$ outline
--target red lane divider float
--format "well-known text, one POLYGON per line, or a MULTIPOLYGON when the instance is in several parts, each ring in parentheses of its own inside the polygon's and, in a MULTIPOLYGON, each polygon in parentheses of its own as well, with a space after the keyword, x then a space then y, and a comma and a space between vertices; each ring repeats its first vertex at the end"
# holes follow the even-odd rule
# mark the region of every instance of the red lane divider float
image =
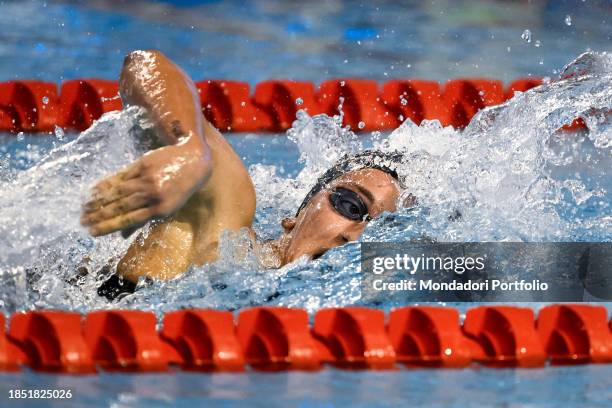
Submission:
POLYGON ((83 334, 86 342, 92 353, 92 357, 96 364, 107 370, 148 371, 165 371, 171 360, 169 356, 168 346, 162 342, 156 330, 156 316, 151 312, 118 310, 120 311, 102 311, 89 313, 84 323, 83 334))
POLYGON ((53 130, 58 121, 58 97, 57 84, 38 81, 10 81, 8 82, 0 83, 0 130, 6 130, 14 132, 45 132, 53 130))
POLYGON ((440 307, 405 307, 391 311, 387 328, 391 343, 396 353, 398 362, 411 366, 442 367, 464 367, 470 365, 473 359, 473 354, 472 346, 461 330, 458 311, 453 309, 440 307))
POLYGON ((317 312, 314 320, 313 333, 330 351, 332 358, 331 363, 339 367, 348 368, 388 369, 394 366, 396 359, 396 355, 385 329, 384 314, 382 310, 354 307, 344 308, 324 309, 317 312))
POLYGON ((196 83, 204 115, 215 127, 222 131, 246 131, 269 130, 272 128, 272 119, 267 112, 254 105, 250 97, 249 84, 245 82, 230 81, 222 80, 209 80, 196 83))
POLYGON ((269 130, 277 132, 289 129, 296 118, 296 112, 301 109, 307 111, 311 116, 322 112, 318 103, 315 88, 313 84, 309 82, 287 81, 265 81, 257 84, 253 97, 253 103, 257 106, 266 111, 272 121, 271 126, 269 130))
POLYGON ((510 83, 507 87, 505 93, 505 99, 510 99, 514 96, 515 92, 525 92, 532 88, 536 87, 542 84, 542 80, 538 78, 524 78, 522 79, 518 79, 510 83))
POLYGON ((348 125, 354 130, 375 130, 392 129, 399 124, 398 119, 387 109, 379 95, 377 82, 372 80, 354 79, 338 79, 321 83, 318 97, 318 101, 323 113, 333 116, 340 113, 340 105, 344 116, 344 125, 348 125))
MULTIPOLYGON (((437 82, 410 79, 389 81, 381 85, 371 80, 345 78, 325 81, 318 88, 311 82, 299 81, 269 80, 257 84, 252 95, 248 83, 228 80, 207 80, 196 83, 204 115, 211 123, 222 131, 248 132, 263 131, 282 132, 290 127, 300 108, 312 115, 320 113, 337 115, 341 104, 344 115, 344 125, 350 125, 354 131, 393 130, 408 117, 417 124, 424 120, 439 120, 445 126, 451 125, 459 128, 465 126, 476 112, 484 107, 498 104, 513 96, 515 91, 525 91, 540 84, 540 79, 527 78, 515 80, 504 90, 501 81, 476 78, 451 80, 442 86, 437 82)), ((63 82, 58 95, 56 84, 37 81, 12 81, 0 83, 0 131, 21 132, 49 132, 57 125, 69 129, 83 131, 104 113, 122 108, 117 82, 98 79, 77 79, 63 82)))
POLYGON ((66 81, 62 83, 60 95, 60 112, 58 120, 61 126, 81 131, 86 129, 92 125, 94 121, 100 117, 103 113, 121 109, 122 105, 118 90, 118 85, 116 81, 112 81, 96 79, 83 79, 66 81))
POLYGON ((418 125, 424 120, 438 120, 444 125, 449 125, 451 122, 450 111, 443 97, 440 86, 437 82, 432 81, 412 80, 393 80, 385 83, 383 87, 382 96, 383 101, 394 114, 394 116, 401 122, 408 118, 418 125))
POLYGON ((163 328, 160 334, 162 339, 170 344, 178 351, 179 359, 182 368, 188 370, 215 371, 240 371, 244 369, 245 362, 242 351, 234 330, 233 316, 231 312, 211 310, 186 310, 167 313, 163 322, 163 328))
POLYGON ((311 335, 308 320, 308 315, 305 310, 284 308, 261 307, 241 311, 238 316, 237 335, 241 346, 245 354, 246 361, 255 368, 265 370, 299 369, 304 370, 311 370, 320 368, 321 358, 317 345, 311 335))
POLYGON ((577 305, 557 305, 545 307, 540 312, 537 324, 537 329, 546 352, 554 364, 607 363, 612 362, 612 335, 607 323, 607 310, 603 307, 575 304, 577 305))
POLYGON ((19 366, 26 363, 26 359, 20 349, 8 339, 5 333, 5 318, 3 314, 0 314, 0 371, 14 371, 18 370, 19 366))
POLYGON ((444 88, 444 93, 443 97, 450 111, 450 125, 456 128, 462 128, 466 126, 477 112, 485 107, 500 104, 505 100, 502 81, 498 81, 483 79, 458 79, 447 82, 444 88))
POLYGON ((77 313, 46 311, 39 311, 21 314, 17 314, 12 317, 9 336, 20 348, 25 354, 25 360, 28 365, 35 370, 44 371, 74 373, 91 373, 95 371, 90 351, 81 334, 81 315, 77 313))
POLYGON ((478 307, 468 311, 463 326, 463 331, 471 338, 477 341, 484 351, 484 355, 475 359, 485 365, 498 366, 531 367, 539 367, 545 364, 546 356, 535 326, 535 318, 532 309, 507 306, 496 306, 494 307, 478 307))
POLYGON ((547 363, 560 364, 612 363, 612 326, 605 307, 583 304, 561 304, 542 308, 537 318, 531 309, 512 306, 483 306, 469 309, 462 325, 457 310, 443 307, 413 306, 391 310, 386 323, 383 310, 360 307, 322 309, 315 313, 311 326, 306 310, 277 307, 259 307, 240 310, 236 318, 231 312, 202 309, 185 310, 167 313, 158 332, 155 314, 150 312, 119 310, 90 312, 83 318, 78 313, 49 311, 14 313, 8 332, 4 331, 5 317, 0 313, 0 371, 13 371, 24 365, 40 371, 67 373, 89 373, 99 370, 138 372, 163 371, 173 367, 198 371, 243 371, 247 365, 257 370, 316 370, 327 364, 346 369, 394 369, 399 366, 457 368, 478 364, 494 367, 542 367, 547 363))

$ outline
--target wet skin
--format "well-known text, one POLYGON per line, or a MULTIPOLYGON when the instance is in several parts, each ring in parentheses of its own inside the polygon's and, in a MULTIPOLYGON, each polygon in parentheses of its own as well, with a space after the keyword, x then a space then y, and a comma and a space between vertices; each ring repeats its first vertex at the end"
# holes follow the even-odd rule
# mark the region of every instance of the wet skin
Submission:
POLYGON ((358 239, 367 224, 365 220, 355 221, 344 216, 337 211, 330 201, 330 195, 335 188, 340 187, 353 191, 358 195, 366 206, 370 217, 375 218, 384 211, 391 212, 396 211, 396 202, 400 192, 398 182, 390 175, 380 170, 374 169, 362 169, 347 173, 332 181, 329 186, 312 197, 306 207, 298 214, 297 218, 286 218, 281 222, 285 232, 279 239, 283 257, 283 263, 289 263, 304 255, 315 258, 330 249, 358 239))
POLYGON ((399 192, 397 181, 387 173, 374 169, 363 169, 349 172, 332 181, 329 186, 315 195, 297 217, 281 220, 284 232, 276 241, 259 243, 251 228, 255 212, 255 191, 246 167, 222 135, 204 118, 195 85, 185 73, 158 51, 135 51, 126 57, 120 80, 120 93, 125 106, 138 105, 146 109, 162 147, 148 152, 131 165, 99 182, 93 189, 91 198, 83 207, 81 222, 94 237, 120 231, 127 235, 151 220, 155 221, 145 237, 141 232, 117 266, 117 272, 133 282, 141 276, 168 280, 182 273, 192 264, 199 265, 216 260, 220 235, 227 230, 235 231, 248 228, 263 265, 269 267, 279 267, 302 256, 317 257, 329 249, 357 239, 370 219, 385 211, 394 211, 399 192), (355 220, 342 215, 333 205, 329 195, 340 187, 356 193, 369 217, 355 220))

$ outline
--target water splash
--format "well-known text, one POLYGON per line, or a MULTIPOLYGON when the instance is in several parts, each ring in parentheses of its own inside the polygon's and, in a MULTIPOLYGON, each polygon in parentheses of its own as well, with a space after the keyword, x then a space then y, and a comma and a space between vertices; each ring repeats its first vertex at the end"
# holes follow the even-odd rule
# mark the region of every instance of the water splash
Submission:
POLYGON ((532 38, 532 34, 530 30, 528 29, 526 29, 522 32, 521 37, 521 38, 524 42, 529 43, 531 42, 532 38))
MULTIPOLYGON (((399 171, 408 192, 418 197, 419 207, 384 215, 370 223, 361 239, 365 241, 401 241, 424 236, 442 241, 608 241, 612 238, 611 181, 608 173, 612 165, 612 132, 610 111, 612 107, 612 57, 607 53, 586 53, 563 69, 558 79, 516 96, 505 104, 481 111, 464 131, 445 128, 435 121, 424 121, 419 127, 408 120, 386 137, 372 141, 375 147, 386 151, 401 150, 407 157, 399 171), (569 132, 558 130, 579 116, 588 127, 589 131, 569 132), (460 212, 461 218, 449 216, 460 212)), ((128 163, 142 152, 143 129, 148 125, 138 109, 106 115, 78 139, 55 148, 35 165, 8 177, 0 164, 3 195, 0 199, 0 308, 8 311, 43 307, 79 310, 114 307, 148 309, 160 312, 185 307, 211 307, 231 309, 260 304, 284 305, 314 309, 360 302, 359 243, 351 243, 333 250, 314 262, 303 259, 279 269, 265 270, 257 262, 244 231, 222 237, 219 262, 191 269, 181 277, 167 282, 141 282, 139 291, 112 304, 97 296, 95 289, 130 243, 114 235, 92 240, 78 224, 79 207, 89 184, 128 163)), ((337 120, 323 115, 312 117, 301 111, 287 137, 299 147, 302 169, 294 178, 283 177, 273 165, 253 165, 249 170, 256 186, 258 203, 255 227, 262 238, 271 238, 279 232, 278 222, 283 216, 292 215, 317 176, 344 154, 363 150, 365 143, 337 120)), ((392 299, 380 306, 393 306, 392 299)))
POLYGON ((610 108, 612 104, 612 92, 609 85, 612 64, 610 55, 589 53, 583 55, 563 70, 560 80, 516 96, 507 103, 481 111, 461 134, 451 129, 444 129, 435 123, 426 123, 418 127, 407 121, 382 143, 382 149, 400 149, 410 156, 410 165, 404 168, 410 189, 431 212, 432 225, 438 220, 447 218, 450 211, 457 209, 463 216, 461 221, 448 226, 437 238, 441 240, 483 241, 514 240, 523 241, 610 240, 610 201, 611 181, 608 172, 612 165, 610 150, 611 145, 610 108), (562 126, 571 123, 577 116, 584 120, 590 131, 579 134, 558 131, 562 126))
POLYGON ((65 283, 73 278, 77 269, 85 264, 92 268, 101 268, 109 258, 115 257, 126 249, 126 244, 116 237, 111 236, 93 240, 79 224, 81 203, 88 194, 89 187, 97 180, 129 163, 139 156, 150 141, 146 131, 149 127, 140 108, 130 108, 123 112, 109 113, 75 140, 54 148, 36 164, 1 180, 7 180, 0 185, 0 189, 3 193, 0 202, 0 278, 4 284, 16 288, 15 292, 2 289, 0 293, 0 307, 32 308, 38 306, 79 307, 80 298, 70 296, 75 289, 65 283))

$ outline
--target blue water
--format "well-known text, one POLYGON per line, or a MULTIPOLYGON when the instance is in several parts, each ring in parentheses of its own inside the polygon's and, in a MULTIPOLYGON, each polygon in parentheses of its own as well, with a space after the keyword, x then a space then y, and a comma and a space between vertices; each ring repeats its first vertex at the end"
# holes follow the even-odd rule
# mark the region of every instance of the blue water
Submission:
MULTIPOLYGON (((44 406, 63 407, 164 407, 168 406, 183 407, 203 406, 220 407, 289 407, 312 408, 377 407, 425 406, 430 407, 522 407, 579 408, 608 407, 612 398, 612 378, 609 367, 592 365, 575 367, 549 367, 541 369, 517 369, 513 370, 489 369, 444 370, 430 369, 410 370, 404 369, 389 372, 325 370, 313 373, 301 372, 274 373, 208 374, 187 373, 122 375, 118 374, 102 374, 95 376, 58 376, 30 373, 23 375, 0 374, 0 393, 5 397, 9 388, 38 389, 42 388, 71 389, 74 396, 72 400, 47 401, 44 406)), ((12 401, 3 406, 33 406, 31 401, 12 401)))
MULTIPOLYGON (((610 121, 599 117, 598 110, 612 107, 611 65, 606 56, 585 56, 574 67, 586 67, 587 76, 573 80, 554 82, 563 66, 588 49, 610 52, 612 5, 606 1, 478 2, 320 2, 191 2, 115 2, 98 0, 91 2, 0 2, 0 80, 37 78, 52 81, 83 77, 116 78, 124 55, 134 48, 160 48, 196 78, 230 78, 254 83, 270 78, 321 80, 345 75, 378 79, 416 77, 444 80, 461 76, 487 76, 508 81, 521 76, 548 76, 554 81, 541 92, 520 96, 500 111, 487 111, 462 133, 428 124, 419 128, 407 124, 391 134, 354 137, 329 119, 302 118, 287 135, 228 135, 229 141, 244 160, 255 181, 258 197, 257 232, 266 239, 279 233, 278 219, 293 212, 314 178, 340 154, 376 144, 405 151, 411 157, 405 168, 411 187, 427 206, 429 215, 406 213, 371 223, 364 240, 399 240, 426 233, 442 240, 585 240, 608 241, 612 239, 610 121), (554 132, 560 125, 582 113, 593 132, 569 142, 554 132), (463 224, 446 223, 448 209, 459 206, 465 215, 463 224)), ((225 258, 211 267, 194 268, 178 280, 144 287, 118 304, 109 304, 95 294, 96 280, 90 276, 80 288, 65 282, 87 255, 94 271, 124 251, 129 242, 115 236, 91 240, 76 222, 83 193, 93 181, 131 161, 140 152, 132 143, 133 116, 125 114, 102 121, 87 135, 0 135, 0 311, 48 308, 82 311, 111 307, 128 307, 163 312, 185 307, 212 307, 232 309, 262 304, 302 307, 312 312, 322 307, 359 303, 358 245, 350 244, 329 253, 316 262, 298 263, 280 270, 260 271, 255 264, 232 262, 232 248, 240 245, 240 236, 228 239, 225 258), (225 290, 214 289, 219 281, 225 284, 225 290), (24 276, 36 276, 26 286, 24 276), (81 154, 96 153, 86 161, 81 154)), ((317 373, 186 374, 67 376, 32 373, 0 374, 1 406, 38 406, 40 401, 4 401, 9 388, 72 388, 75 397, 70 401, 53 401, 54 406, 281 406, 320 407, 428 405, 433 406, 498 406, 577 407, 612 406, 612 366, 550 367, 534 370, 401 370, 393 372, 355 372, 327 369, 317 373)), ((381 307, 388 309, 399 304, 390 299, 381 307)))
POLYGON ((247 81, 252 83, 271 78, 305 79, 317 82, 339 76, 354 76, 378 79, 414 77, 442 80, 463 76, 487 76, 507 81, 525 75, 548 76, 587 49, 609 50, 612 32, 611 3, 606 0, 490 1, 384 1, 368 2, 334 1, 313 3, 298 1, 201 1, 192 6, 174 7, 170 2, 128 1, 119 4, 107 0, 85 1, 2 1, 0 19, 0 80, 19 78, 38 78, 51 81, 83 77, 116 78, 125 53, 137 48, 158 48, 176 61, 195 79, 224 78, 247 81), (526 28, 532 32, 530 43, 520 37, 526 28), (571 25, 565 23, 569 14, 571 25))

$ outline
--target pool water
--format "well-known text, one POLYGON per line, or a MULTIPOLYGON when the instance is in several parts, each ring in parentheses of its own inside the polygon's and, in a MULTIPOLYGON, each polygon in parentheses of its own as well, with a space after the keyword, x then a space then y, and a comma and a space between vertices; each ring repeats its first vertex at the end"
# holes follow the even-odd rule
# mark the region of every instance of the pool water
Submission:
MULTIPOLYGON (((428 121, 418 127, 408 121, 392 133, 356 135, 333 118, 301 114, 287 135, 231 134, 227 138, 244 160, 256 185, 258 206, 254 228, 262 239, 275 237, 280 231, 279 219, 292 214, 315 178, 343 154, 374 146, 382 150, 400 150, 407 156, 399 174, 421 204, 419 208, 386 215, 369 224, 361 241, 400 241, 424 235, 442 241, 608 241, 612 238, 611 117, 605 114, 612 106, 612 58, 610 54, 610 5, 606 2, 433 2, 360 4, 340 1, 305 5, 299 2, 182 2, 198 4, 175 6, 168 3, 123 2, 120 11, 110 2, 98 0, 88 5, 69 2, 1 2, 2 16, 0 58, 0 79, 35 78, 53 81, 82 77, 115 78, 125 54, 134 48, 160 48, 197 79, 220 77, 255 82, 270 78, 321 80, 341 76, 359 76, 377 79, 416 77, 443 80, 460 76, 487 76, 507 80, 529 75, 548 77, 544 86, 519 95, 501 107, 484 110, 461 132, 428 121), (556 130, 580 115, 591 131, 568 135, 556 130), (458 208, 464 216, 460 222, 449 221, 448 215, 458 208)), ((137 293, 110 304, 95 293, 102 277, 93 272, 114 264, 131 242, 114 235, 93 240, 78 224, 80 205, 93 182, 131 162, 147 148, 146 119, 136 107, 123 112, 108 114, 80 136, 57 130, 54 135, 0 135, 0 310, 6 312, 46 308, 80 311, 120 307, 164 312, 187 307, 210 307, 233 310, 256 305, 277 305, 306 308, 311 313, 323 307, 362 304, 359 283, 359 243, 351 243, 331 251, 313 263, 303 259, 277 270, 263 270, 253 256, 237 262, 233 253, 247 245, 243 234, 226 235, 221 245, 221 259, 214 264, 191 268, 183 277, 167 282, 142 283, 137 293), (92 271, 78 284, 73 283, 75 271, 82 265, 92 271)), ((611 366, 581 366, 523 370, 402 370, 395 372, 357 372, 328 369, 315 374, 305 373, 203 375, 183 373, 151 375, 54 376, 34 373, 0 374, 0 388, 73 387, 74 401, 54 401, 59 406, 140 406, 205 404, 287 406, 397 406, 405 401, 442 406, 609 406, 611 366)), ((406 301, 390 297, 383 304, 367 305, 389 309, 406 301)))
MULTIPOLYGON (((591 365, 572 367, 549 367, 541 369, 478 369, 450 370, 426 369, 385 372, 367 371, 346 371, 329 368, 315 373, 303 372, 219 374, 178 373, 168 374, 102 374, 94 376, 58 376, 30 373, 23 375, 0 374, 0 393, 7 396, 8 388, 34 389, 48 388, 73 390, 73 400, 48 401, 46 406, 61 407, 164 407, 168 406, 181 407, 205 406, 224 407, 296 407, 300 408, 397 407, 409 404, 417 406, 469 408, 476 407, 541 407, 558 408, 608 407, 612 398, 612 377, 608 366, 591 365)), ((12 400, 8 406, 30 406, 31 402, 12 400)))
POLYGON ((0 31, 0 80, 19 78, 54 81, 85 77, 116 78, 125 55, 133 49, 156 48, 164 51, 195 79, 221 78, 246 81, 252 84, 265 79, 276 78, 320 81, 343 76, 385 80, 391 78, 421 78, 443 80, 464 76, 483 76, 509 81, 522 76, 552 76, 564 65, 586 50, 609 51, 612 32, 609 0, 488 1, 456 1, 452 0, 355 2, 338 0, 313 3, 298 1, 261 0, 252 2, 211 0, 183 2, 134 0, 118 3, 108 0, 98 0, 85 2, 29 0, 24 1, 3 1, 0 31))

